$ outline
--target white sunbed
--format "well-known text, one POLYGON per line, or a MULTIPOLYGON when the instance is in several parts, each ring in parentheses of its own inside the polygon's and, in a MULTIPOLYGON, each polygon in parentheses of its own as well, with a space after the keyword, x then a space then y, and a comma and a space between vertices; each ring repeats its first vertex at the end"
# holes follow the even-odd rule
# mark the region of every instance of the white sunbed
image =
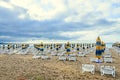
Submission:
POLYGON ((24 52, 24 54, 28 54, 29 50, 30 52, 30 47, 28 47, 24 52))
POLYGON ((111 54, 105 54, 104 57, 110 57, 108 58, 112 57, 111 54))
POLYGON ((71 50, 71 52, 76 52, 76 50, 71 50))
POLYGON ((98 58, 90 58, 90 61, 93 62, 97 62, 98 60, 98 58))
POLYGON ((36 54, 31 58, 36 59, 37 59, 41 57, 41 55, 40 54, 36 54))
POLYGON ((68 60, 71 61, 76 61, 78 59, 75 57, 69 57, 68 60))
POLYGON ((57 56, 57 53, 56 52, 52 52, 51 55, 53 56, 57 56))
POLYGON ((64 52, 60 53, 58 53, 57 56, 63 56, 64 54, 64 52))
POLYGON ((67 60, 67 57, 65 56, 59 56, 59 60, 62 61, 63 61, 67 60))
POLYGON ((18 54, 20 54, 22 50, 22 48, 17 48, 15 53, 18 54))
POLYGON ((12 49, 11 48, 8 52, 8 54, 13 54, 14 50, 12 49))
POLYGON ((4 49, 2 52, 2 54, 4 54, 8 53, 8 49, 4 49))
POLYGON ((45 60, 50 59, 50 57, 45 55, 43 55, 42 54, 41 59, 45 60))
POLYGON ((82 73, 87 72, 91 72, 93 75, 95 72, 95 65, 89 64, 82 64, 82 73))
POLYGON ((100 70, 101 74, 101 75, 108 74, 112 74, 113 77, 115 77, 115 67, 109 66, 101 66, 100 70))
POLYGON ((74 54, 69 54, 70 57, 76 57, 78 55, 74 54))
POLYGON ((112 63, 113 62, 112 58, 104 58, 104 62, 107 62, 105 63, 110 62, 112 63))
POLYGON ((104 61, 101 59, 98 61, 98 58, 90 58, 90 61, 93 62, 97 62, 98 63, 99 62, 100 63, 104 61))
POLYGON ((78 56, 85 57, 86 54, 81 52, 80 53, 79 51, 78 56))

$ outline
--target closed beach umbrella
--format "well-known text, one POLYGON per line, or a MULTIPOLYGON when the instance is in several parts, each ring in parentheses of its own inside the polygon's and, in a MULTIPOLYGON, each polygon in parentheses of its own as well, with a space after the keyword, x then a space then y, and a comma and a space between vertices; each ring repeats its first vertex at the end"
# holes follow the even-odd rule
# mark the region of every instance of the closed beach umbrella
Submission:
POLYGON ((77 44, 77 50, 79 53, 80 48, 79 50, 79 44, 77 44))
POLYGON ((59 48, 59 44, 56 43, 56 50, 58 53, 59 48))
POLYGON ((40 50, 43 54, 44 48, 43 41, 42 43, 41 41, 40 48, 40 50))
POLYGON ((105 43, 102 41, 101 47, 102 51, 101 49, 102 53, 104 53, 105 47, 105 43))
POLYGON ((102 55, 101 48, 101 40, 99 36, 98 37, 96 40, 96 56, 98 59, 99 60, 100 59, 102 55))
POLYGON ((66 49, 67 54, 70 54, 70 49, 71 47, 69 41, 66 45, 67 51, 66 49))

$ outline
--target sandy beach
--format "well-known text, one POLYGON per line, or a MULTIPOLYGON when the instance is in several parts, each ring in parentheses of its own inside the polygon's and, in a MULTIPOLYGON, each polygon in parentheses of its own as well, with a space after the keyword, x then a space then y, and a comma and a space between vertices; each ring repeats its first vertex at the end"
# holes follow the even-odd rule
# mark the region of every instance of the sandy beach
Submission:
POLYGON ((0 80, 120 80, 120 59, 118 55, 118 54, 115 53, 113 49, 110 49, 112 55, 113 61, 112 63, 100 63, 100 65, 104 65, 115 66, 116 72, 116 76, 115 78, 110 75, 107 75, 101 76, 100 72, 97 67, 98 65, 98 63, 96 63, 90 62, 90 58, 95 57, 94 53, 93 52, 86 55, 86 57, 77 57, 77 61, 76 62, 72 61, 59 61, 57 56, 53 56, 52 58, 48 60, 36 59, 32 59, 32 56, 34 55, 25 55, 15 54, 9 55, 1 54, 0 57, 0 80), (82 70, 81 68, 82 64, 94 64, 95 66, 95 74, 92 74, 88 72, 83 73, 81 72, 82 70))
POLYGON ((120 80, 120 22, 120 0, 0 0, 0 80, 120 80))

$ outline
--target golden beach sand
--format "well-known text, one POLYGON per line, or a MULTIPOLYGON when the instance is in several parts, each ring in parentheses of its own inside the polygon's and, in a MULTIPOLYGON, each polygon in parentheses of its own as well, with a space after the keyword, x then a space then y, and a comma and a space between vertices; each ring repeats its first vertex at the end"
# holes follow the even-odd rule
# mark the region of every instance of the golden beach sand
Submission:
POLYGON ((118 56, 111 48, 110 50, 112 54, 113 59, 113 63, 100 63, 100 65, 108 65, 115 66, 116 70, 116 76, 114 79, 111 75, 107 75, 101 76, 100 71, 96 68, 95 74, 92 74, 88 72, 83 73, 81 72, 82 70, 81 68, 82 64, 87 64, 85 63, 94 64, 97 66, 98 63, 94 63, 90 62, 90 58, 93 57, 95 57, 94 53, 87 54, 87 56, 85 57, 77 57, 77 61, 75 62, 71 61, 67 61, 63 62, 64 61, 58 61, 58 57, 56 56, 53 57, 49 60, 33 59, 32 58, 33 55, 22 55, 18 54, 6 55, 1 54, 0 57, 0 80, 120 80, 120 56, 118 56))

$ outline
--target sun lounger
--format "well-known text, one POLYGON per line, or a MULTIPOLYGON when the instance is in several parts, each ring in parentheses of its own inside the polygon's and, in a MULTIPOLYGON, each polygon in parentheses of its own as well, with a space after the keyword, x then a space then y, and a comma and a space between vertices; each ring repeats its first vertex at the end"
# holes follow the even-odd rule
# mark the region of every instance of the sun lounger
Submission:
POLYGON ((71 61, 76 61, 78 59, 75 57, 69 57, 68 60, 71 61))
POLYGON ((41 59, 47 60, 45 59, 50 59, 50 57, 45 55, 43 55, 42 54, 41 59))
POLYGON ((8 54, 13 54, 13 49, 10 49, 8 52, 8 54))
POLYGON ((76 57, 78 55, 74 54, 69 54, 70 57, 76 57))
POLYGON ((85 57, 86 54, 83 53, 79 53, 78 56, 85 57))
POLYGON ((100 70, 101 74, 101 75, 108 74, 112 74, 113 77, 115 77, 115 67, 109 66, 101 66, 100 70))
POLYGON ((90 61, 93 62, 100 63, 104 61, 102 59, 98 60, 98 58, 90 58, 90 61))
POLYGON ((91 64, 82 64, 82 73, 87 72, 91 72, 93 75, 95 71, 95 66, 91 64))
POLYGON ((111 64, 113 60, 111 59, 113 58, 104 58, 104 62, 108 63, 106 62, 111 62, 111 64))
POLYGON ((90 58, 90 61, 93 62, 97 62, 98 60, 98 58, 90 58))
POLYGON ((51 55, 53 56, 57 56, 57 53, 56 52, 52 52, 51 55))
POLYGON ((41 55, 40 54, 36 54, 31 58, 37 59, 41 57, 41 55))
POLYGON ((62 53, 58 53, 57 56, 63 56, 64 55, 63 51, 62 53))
POLYGON ((65 56, 59 56, 59 60, 63 61, 67 60, 67 57, 65 56))
POLYGON ((111 54, 105 54, 104 57, 110 57, 108 58, 112 57, 111 54))

